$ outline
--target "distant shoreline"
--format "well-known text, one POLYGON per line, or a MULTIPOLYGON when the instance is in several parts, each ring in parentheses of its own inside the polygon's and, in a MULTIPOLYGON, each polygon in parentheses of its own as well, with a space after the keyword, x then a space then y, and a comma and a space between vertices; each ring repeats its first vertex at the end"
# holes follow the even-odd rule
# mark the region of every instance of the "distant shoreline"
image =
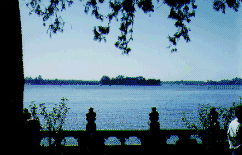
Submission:
POLYGON ((162 81, 159 79, 145 79, 145 78, 141 76, 135 77, 125 77, 121 75, 120 75, 115 78, 111 78, 105 75, 102 77, 100 81, 88 80, 85 81, 81 80, 74 80, 54 79, 43 79, 41 75, 40 74, 38 78, 26 77, 24 78, 24 82, 25 84, 36 85, 101 85, 99 86, 106 85, 110 85, 108 86, 117 85, 140 86, 154 86, 169 85, 174 86, 172 85, 179 86, 204 86, 211 87, 216 86, 214 87, 223 86, 227 87, 229 86, 233 86, 238 87, 242 85, 242 78, 237 78, 237 77, 230 80, 225 80, 215 81, 211 80, 203 81, 186 80, 174 81, 162 81))
POLYGON ((99 84, 42 84, 28 83, 23 84, 26 85, 90 85, 105 86, 163 86, 161 85, 132 85, 130 84, 131 85, 125 84, 113 85, 103 84, 105 85, 99 84))
POLYGON ((52 85, 67 86, 71 85, 75 86, 73 85, 84 86, 89 86, 93 85, 102 87, 102 86, 106 87, 107 86, 132 86, 130 87, 135 86, 166 86, 164 87, 169 86, 173 86, 177 88, 198 88, 202 89, 200 88, 207 89, 228 89, 237 90, 242 88, 242 85, 189 85, 173 84, 168 84, 152 85, 137 85, 133 84, 127 85, 129 84, 124 84, 120 85, 122 84, 117 85, 113 84, 114 85, 103 84, 105 85, 99 84, 42 84, 28 83, 23 84, 26 85, 52 85))

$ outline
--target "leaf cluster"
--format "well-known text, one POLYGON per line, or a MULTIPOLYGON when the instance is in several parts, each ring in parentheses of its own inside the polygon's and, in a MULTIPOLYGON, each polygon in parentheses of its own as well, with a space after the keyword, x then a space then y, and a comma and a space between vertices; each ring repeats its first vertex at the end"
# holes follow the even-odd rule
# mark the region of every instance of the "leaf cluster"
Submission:
MULTIPOLYGON (((190 40, 190 38, 188 34, 188 30, 190 31, 183 22, 184 20, 190 23, 191 19, 189 18, 195 16, 195 9, 198 7, 194 4, 195 2, 195 0, 189 1, 191 0, 184 0, 179 3, 172 1, 166 1, 167 5, 171 7, 170 13, 168 17, 169 18, 171 18, 177 20, 175 23, 175 25, 178 29, 178 30, 174 35, 174 37, 168 36, 170 42, 172 42, 174 46, 175 45, 177 44, 177 39, 178 41, 180 37, 183 36, 184 40, 186 40, 186 42, 189 42, 190 40), (192 4, 193 11, 191 12, 189 12, 189 8, 188 6, 191 2, 192 4), (180 8, 184 7, 183 8, 183 9, 180 8)), ((176 47, 175 49, 172 49, 172 53, 173 52, 177 51, 176 47)), ((169 48, 172 46, 170 45, 168 48, 169 48)))
POLYGON ((242 0, 226 0, 227 1, 223 0, 216 0, 215 2, 214 0, 213 6, 213 10, 214 8, 217 12, 218 11, 222 10, 222 13, 225 14, 226 5, 227 3, 228 7, 235 9, 233 10, 237 12, 240 4, 240 1, 242 2, 242 0))
MULTIPOLYGON (((39 106, 41 108, 40 113, 40 115, 44 116, 44 119, 47 125, 47 129, 50 131, 55 131, 53 132, 57 135, 60 131, 61 132, 66 116, 67 113, 69 108, 67 108, 65 102, 64 104, 64 100, 69 100, 63 97, 61 100, 62 100, 61 104, 59 105, 55 104, 56 106, 57 107, 53 107, 53 112, 47 112, 46 108, 47 107, 43 105, 46 103, 40 103, 39 106), (59 122, 59 124, 57 127, 57 122, 59 122)), ((38 120, 39 120, 39 114, 37 112, 37 108, 36 104, 32 105, 28 105, 30 106, 33 119, 38 120)), ((56 145, 56 140, 54 144, 51 145, 56 145)), ((49 141, 51 137, 48 137, 49 141)), ((33 103, 34 101, 30 102, 33 103)))
POLYGON ((47 32, 47 34, 50 29, 50 38, 52 32, 56 34, 57 30, 58 31, 63 33, 63 29, 65 22, 62 20, 61 15, 59 18, 57 14, 58 13, 60 9, 59 10, 58 6, 61 1, 61 11, 66 10, 66 1, 69 7, 73 4, 73 1, 71 0, 52 0, 50 1, 50 5, 47 7, 42 4, 45 8, 44 11, 42 10, 40 6, 41 4, 41 0, 31 0, 31 2, 27 3, 26 2, 26 6, 30 9, 29 15, 31 15, 33 11, 34 12, 40 17, 41 16, 43 16, 43 26, 46 26, 46 23, 45 23, 50 17, 54 15, 56 16, 55 19, 54 23, 50 24, 48 29, 47 32))
MULTIPOLYGON (((114 45, 119 49, 123 51, 123 53, 127 54, 132 50, 128 46, 129 42, 133 39, 132 35, 133 31, 134 17, 135 17, 134 13, 136 12, 135 6, 143 10, 146 14, 149 12, 154 12, 154 5, 152 4, 152 0, 109 0, 109 5, 112 11, 105 17, 109 19, 108 26, 104 27, 102 26, 98 26, 98 32, 96 26, 94 28, 94 40, 101 42, 102 38, 106 43, 106 39, 104 35, 108 35, 110 31, 110 23, 114 16, 118 22, 118 15, 120 11, 122 14, 121 21, 119 30, 121 31, 121 35, 118 38, 114 45), (130 33, 130 37, 128 40, 127 37, 128 33, 130 33)), ((195 10, 197 7, 195 4, 195 0, 163 0, 163 4, 167 5, 171 8, 170 13, 168 17, 176 20, 175 25, 178 29, 172 38, 169 34, 168 36, 169 40, 172 44, 176 46, 178 40, 182 35, 186 42, 191 42, 190 38, 187 31, 191 31, 182 21, 186 21, 190 23, 191 20, 190 17, 195 17, 195 10), (193 11, 189 13, 189 4, 191 4, 193 11)), ((51 0, 49 6, 45 8, 45 12, 40 9, 41 0, 31 0, 31 2, 26 4, 27 7, 31 6, 32 8, 30 13, 35 12, 39 16, 43 16, 43 24, 45 27, 45 21, 55 14, 56 18, 53 24, 50 24, 48 30, 50 30, 50 38, 51 36, 51 32, 55 33, 58 31, 63 32, 63 28, 65 23, 62 18, 57 16, 57 12, 59 12, 58 6, 61 1, 61 11, 66 9, 65 8, 66 1, 69 7, 74 3, 72 0, 51 0)), ((225 15, 226 4, 237 12, 240 4, 240 0, 218 0, 213 3, 213 7, 217 12, 221 9, 225 15)), ((103 21, 104 19, 104 15, 100 14, 98 4, 96 0, 90 0, 86 2, 84 11, 87 15, 91 7, 92 9, 92 15, 95 15, 96 19, 103 21)), ((99 4, 103 4, 105 0, 98 0, 99 4)), ((174 47, 170 52, 175 52, 178 50, 174 47)), ((170 43, 169 49, 172 45, 170 43)), ((159 3, 159 0, 156 1, 159 3)))

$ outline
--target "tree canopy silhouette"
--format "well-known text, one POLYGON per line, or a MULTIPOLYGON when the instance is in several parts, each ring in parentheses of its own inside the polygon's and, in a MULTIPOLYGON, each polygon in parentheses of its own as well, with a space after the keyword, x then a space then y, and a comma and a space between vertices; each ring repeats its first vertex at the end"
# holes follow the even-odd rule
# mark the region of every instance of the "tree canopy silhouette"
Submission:
MULTIPOLYGON (((110 31, 110 24, 114 16, 118 22, 118 13, 121 12, 122 14, 121 21, 119 31, 120 29, 122 35, 118 36, 118 41, 115 42, 115 46, 127 54, 132 50, 128 47, 128 43, 133 39, 132 35, 133 31, 134 18, 136 10, 135 7, 137 6, 141 9, 147 14, 149 12, 154 12, 154 5, 152 4, 152 0, 109 0, 109 5, 112 10, 110 13, 105 16, 103 15, 99 13, 99 4, 104 3, 104 0, 98 0, 98 4, 96 0, 90 0, 86 2, 84 12, 87 14, 92 7, 92 15, 95 15, 96 19, 103 21, 105 17, 109 20, 107 27, 102 26, 94 27, 94 40, 101 42, 102 39, 106 42, 105 35, 108 35, 110 31), (130 33, 130 38, 127 38, 128 33, 130 33)), ((191 21, 190 17, 195 17, 195 9, 198 7, 195 4, 195 0, 163 0, 163 4, 167 4, 170 8, 170 13, 168 17, 169 18, 177 20, 174 25, 179 29, 172 37, 170 35, 168 36, 169 40, 172 44, 176 46, 177 42, 182 35, 185 41, 187 42, 191 41, 188 32, 191 30, 185 26, 184 21, 190 22, 191 21), (189 3, 192 7, 192 12, 189 12, 189 3)), ((50 24, 48 29, 50 30, 50 38, 52 33, 56 33, 58 31, 63 32, 63 28, 65 23, 61 18, 57 16, 57 12, 60 10, 58 6, 61 2, 61 11, 65 10, 66 2, 69 7, 74 3, 72 0, 51 0, 49 6, 45 10, 41 10, 41 0, 30 0, 32 1, 26 4, 29 8, 31 10, 30 13, 35 12, 39 16, 43 16, 43 24, 45 27, 45 22, 52 16, 55 14, 56 16, 54 23, 50 24)), ((213 2, 213 9, 217 11, 221 10, 225 15, 226 3, 229 8, 233 8, 237 12, 241 1, 242 3, 242 0, 217 0, 213 2)), ((174 47, 171 51, 172 52, 178 51, 174 47)), ((158 4, 161 1, 157 0, 158 4)), ((170 48, 171 44, 167 47, 170 48)))

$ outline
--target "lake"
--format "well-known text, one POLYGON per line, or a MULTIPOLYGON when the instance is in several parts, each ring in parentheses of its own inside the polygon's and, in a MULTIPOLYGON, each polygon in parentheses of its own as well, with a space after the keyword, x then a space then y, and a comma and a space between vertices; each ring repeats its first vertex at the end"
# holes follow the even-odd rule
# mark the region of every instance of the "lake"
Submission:
MULTIPOLYGON (((69 99, 69 101, 64 101, 69 109, 63 129, 68 130, 85 130, 87 121, 86 120, 86 114, 89 108, 93 107, 96 114, 96 122, 97 130, 102 129, 136 130, 139 129, 147 130, 149 127, 148 123, 149 119, 149 115, 152 107, 156 107, 159 115, 160 128, 177 129, 187 129, 186 124, 182 121, 183 113, 184 113, 187 119, 199 126, 198 104, 209 104, 216 107, 220 106, 224 107, 228 107, 232 106, 232 102, 238 103, 239 99, 238 96, 242 96, 242 89, 215 89, 209 89, 205 86, 181 86, 176 85, 170 86, 171 85, 153 86, 120 86, 78 85, 25 85, 24 92, 24 108, 28 108, 28 110, 32 100, 38 107, 40 103, 44 103, 47 108, 47 111, 51 112, 53 105, 61 103, 60 99, 64 97, 69 99)), ((41 122, 45 128, 43 117, 40 115, 41 122)))

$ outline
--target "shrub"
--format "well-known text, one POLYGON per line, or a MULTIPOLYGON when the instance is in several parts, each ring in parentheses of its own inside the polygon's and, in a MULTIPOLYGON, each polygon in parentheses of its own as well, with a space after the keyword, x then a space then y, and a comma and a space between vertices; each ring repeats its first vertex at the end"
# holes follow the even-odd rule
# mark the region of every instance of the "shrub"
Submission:
MULTIPOLYGON (((40 103, 39 106, 41 109, 40 115, 43 115, 44 117, 45 123, 46 121, 47 129, 50 131, 48 132, 54 131, 54 132, 57 136, 62 130, 63 125, 69 108, 67 108, 65 102, 64 104, 64 100, 69 100, 63 97, 61 100, 63 101, 61 103, 58 107, 55 103, 56 107, 53 107, 53 112, 48 113, 46 110, 46 106, 43 105, 46 103, 40 103), (60 125, 56 125, 58 120, 59 124, 60 125)), ((39 120, 39 115, 37 112, 37 107, 35 103, 32 107, 32 105, 29 105, 31 109, 32 117, 32 119, 39 120)), ((56 137, 54 137, 55 140, 53 144, 51 144, 51 137, 48 137, 49 145, 52 146, 56 145, 57 144, 56 137)), ((30 102, 33 103, 34 101, 30 102)), ((64 140, 65 142, 65 139, 64 140)))
MULTIPOLYGON (((219 130, 220 129, 224 129, 227 130, 228 128, 229 123, 235 118, 235 111, 234 113, 235 106, 235 102, 233 102, 231 107, 229 109, 227 108, 222 108, 221 106, 216 108, 217 109, 218 118, 223 122, 220 125, 216 118, 216 121, 212 120, 214 121, 211 120, 212 117, 210 112, 209 114, 209 109, 215 108, 215 107, 208 106, 210 105, 208 103, 206 107, 204 107, 203 103, 201 106, 199 103, 198 113, 199 111, 199 118, 201 125, 202 123, 202 128, 199 129, 196 125, 192 124, 190 126, 190 122, 186 120, 185 116, 181 119, 185 122, 186 122, 187 127, 192 130, 193 135, 194 134, 198 134, 198 135, 202 140, 202 144, 206 151, 212 151, 214 150, 216 146, 213 144, 218 144, 220 148, 228 149, 228 143, 227 136, 227 132, 226 132, 221 135, 217 136, 216 143, 212 144, 211 137, 213 137, 216 132, 215 130, 214 132, 214 128, 211 128, 211 124, 213 126, 217 126, 219 130)), ((239 103, 240 104, 242 104, 242 99, 240 95, 239 98, 240 96, 239 103)))

